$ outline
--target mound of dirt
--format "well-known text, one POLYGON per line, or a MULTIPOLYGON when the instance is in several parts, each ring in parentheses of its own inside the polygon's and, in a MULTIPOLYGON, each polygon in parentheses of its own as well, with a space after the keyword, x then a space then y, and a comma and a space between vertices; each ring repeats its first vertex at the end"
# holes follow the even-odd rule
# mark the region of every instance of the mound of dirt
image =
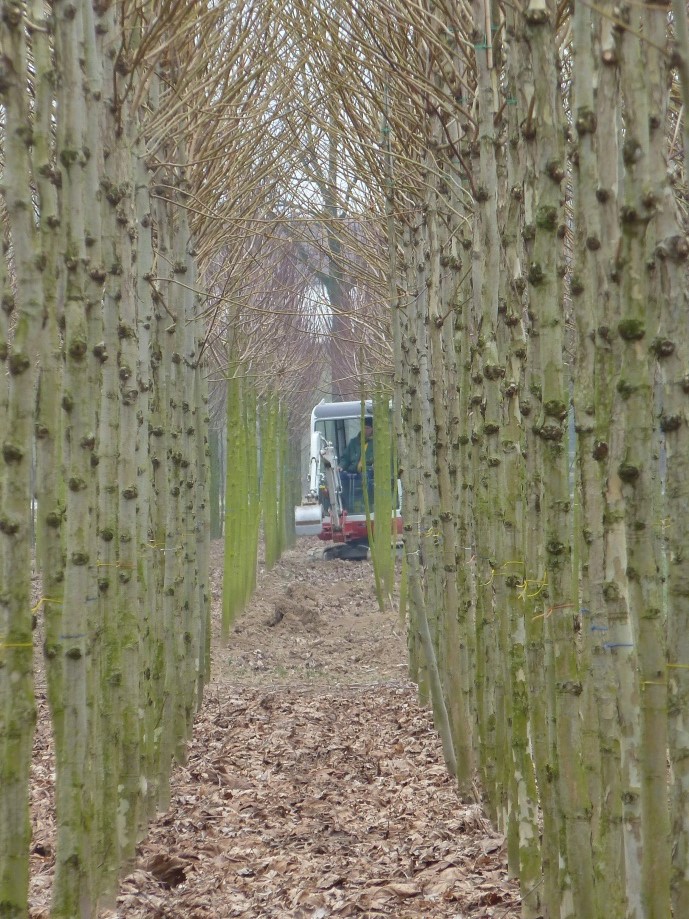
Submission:
MULTIPOLYGON (((367 560, 356 562, 322 558, 323 544, 316 539, 301 539, 294 548, 287 551, 272 570, 259 569, 259 586, 247 609, 234 626, 227 649, 220 643, 218 630, 213 653, 213 680, 244 686, 301 682, 334 686, 403 679, 406 675, 406 638, 392 598, 380 609, 376 598, 372 564, 367 560)), ((221 601, 221 581, 213 583, 213 603, 219 608, 221 601)), ((213 549, 219 565, 222 560, 222 546, 218 542, 213 549)))
POLYGON ((292 630, 302 628, 309 632, 320 632, 322 621, 321 613, 322 603, 315 590, 304 584, 289 584, 283 595, 275 600, 273 613, 266 624, 270 626, 280 626, 284 629, 292 630))

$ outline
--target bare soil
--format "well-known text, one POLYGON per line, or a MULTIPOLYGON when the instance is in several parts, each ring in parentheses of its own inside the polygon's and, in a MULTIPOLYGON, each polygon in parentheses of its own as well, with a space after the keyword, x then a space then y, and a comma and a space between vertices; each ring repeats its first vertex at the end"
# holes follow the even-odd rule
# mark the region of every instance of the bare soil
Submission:
MULTIPOLYGON (((323 561, 319 541, 303 539, 270 571, 260 568, 257 590, 247 610, 232 629, 229 645, 220 643, 222 545, 213 545, 213 673, 189 745, 187 762, 173 770, 171 808, 154 822, 139 849, 137 861, 122 881, 116 910, 102 912, 102 919, 230 919, 321 919, 351 916, 444 919, 515 919, 520 913, 517 885, 507 879, 503 838, 493 831, 477 805, 461 805, 443 764, 441 748, 428 711, 421 707, 406 673, 405 629, 394 609, 378 610, 371 562, 323 561)), ((47 917, 53 866, 52 767, 46 709, 43 703, 37 737, 33 794, 32 919, 47 917)))

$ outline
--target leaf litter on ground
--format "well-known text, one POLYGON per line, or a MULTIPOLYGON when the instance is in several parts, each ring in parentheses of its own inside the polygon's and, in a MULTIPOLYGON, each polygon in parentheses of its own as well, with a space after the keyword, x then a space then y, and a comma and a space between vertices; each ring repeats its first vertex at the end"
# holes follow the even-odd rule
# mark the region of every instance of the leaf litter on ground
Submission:
MULTIPOLYGON (((170 809, 151 824, 133 865, 123 877, 115 909, 101 911, 101 919, 320 919, 355 916, 412 919, 514 919, 521 914, 517 884, 507 877, 504 839, 491 826, 478 805, 463 805, 445 768, 430 712, 418 703, 416 687, 406 678, 406 639, 396 611, 377 608, 371 562, 322 561, 316 540, 302 540, 268 572, 261 568, 256 595, 232 631, 228 647, 219 642, 222 546, 213 546, 213 677, 196 720, 186 762, 173 769, 170 809)), ((39 722, 32 788, 33 841, 31 919, 47 919, 54 860, 54 772, 47 710, 39 681, 39 722)))

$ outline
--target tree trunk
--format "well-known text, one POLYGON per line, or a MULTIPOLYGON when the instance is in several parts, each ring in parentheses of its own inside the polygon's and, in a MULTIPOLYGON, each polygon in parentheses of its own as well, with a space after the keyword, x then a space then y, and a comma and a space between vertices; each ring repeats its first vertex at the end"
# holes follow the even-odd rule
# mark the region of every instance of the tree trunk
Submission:
POLYGON ((7 410, 3 413, 2 440, 0 535, 3 592, 0 598, 0 831, 6 847, 0 865, 0 901, 9 919, 18 919, 27 915, 30 827, 28 804, 29 767, 36 714, 33 689, 30 530, 31 474, 36 368, 40 352, 43 311, 39 245, 33 221, 32 172, 27 139, 30 133, 27 86, 29 75, 26 44, 26 24, 20 7, 12 7, 0 21, 0 41, 6 61, 2 98, 5 111, 5 201, 14 257, 16 301, 9 288, 4 290, 2 308, 7 317, 12 311, 16 315, 13 338, 5 359, 10 380, 2 384, 7 410))

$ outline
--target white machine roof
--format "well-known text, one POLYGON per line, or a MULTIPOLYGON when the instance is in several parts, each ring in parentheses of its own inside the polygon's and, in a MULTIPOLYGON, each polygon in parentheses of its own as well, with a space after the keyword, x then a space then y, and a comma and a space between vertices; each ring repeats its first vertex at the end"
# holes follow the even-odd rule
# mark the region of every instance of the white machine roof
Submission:
MULTIPOLYGON (((360 418, 361 414, 361 401, 346 401, 332 403, 322 402, 315 406, 313 410, 313 418, 315 421, 320 420, 330 420, 344 418, 360 418)), ((370 415, 372 412, 372 404, 371 400, 366 400, 365 405, 365 414, 370 415)))

